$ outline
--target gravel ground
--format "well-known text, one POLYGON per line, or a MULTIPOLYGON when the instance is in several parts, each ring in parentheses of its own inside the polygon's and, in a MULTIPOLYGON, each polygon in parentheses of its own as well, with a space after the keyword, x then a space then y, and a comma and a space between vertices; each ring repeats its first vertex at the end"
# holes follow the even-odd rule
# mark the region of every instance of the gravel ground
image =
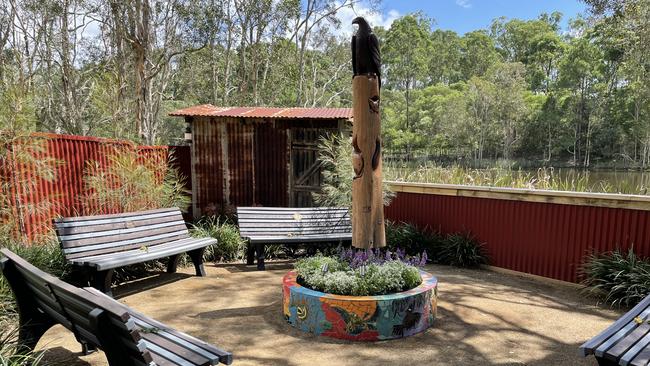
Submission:
MULTIPOLYGON (((348 343, 302 333, 286 324, 282 315, 281 278, 292 265, 286 262, 269 262, 266 271, 260 272, 242 265, 207 265, 208 278, 190 277, 191 269, 185 269, 176 274, 162 274, 119 286, 115 292, 120 301, 158 320, 232 352, 237 365, 362 365, 367 363, 403 365, 596 365, 595 359, 578 357, 577 347, 613 322, 624 311, 597 306, 595 300, 582 297, 576 287, 485 270, 468 270, 442 266, 426 266, 439 280, 438 318, 434 327, 425 332, 406 339, 365 343, 348 343)), ((45 360, 67 365, 108 365, 101 352, 81 357, 79 346, 67 330, 58 326, 49 331, 39 344, 39 348, 47 349, 45 360)))

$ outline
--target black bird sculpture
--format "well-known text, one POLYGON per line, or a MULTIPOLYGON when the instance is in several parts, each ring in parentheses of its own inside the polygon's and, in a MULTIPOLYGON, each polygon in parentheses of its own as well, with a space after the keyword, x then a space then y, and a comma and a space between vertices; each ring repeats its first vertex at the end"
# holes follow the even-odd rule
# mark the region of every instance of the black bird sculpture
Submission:
POLYGON ((367 21, 362 17, 357 17, 351 22, 358 25, 358 29, 351 42, 353 76, 373 74, 377 75, 379 87, 381 87, 381 62, 379 46, 379 42, 377 38, 373 33, 371 28, 367 21))

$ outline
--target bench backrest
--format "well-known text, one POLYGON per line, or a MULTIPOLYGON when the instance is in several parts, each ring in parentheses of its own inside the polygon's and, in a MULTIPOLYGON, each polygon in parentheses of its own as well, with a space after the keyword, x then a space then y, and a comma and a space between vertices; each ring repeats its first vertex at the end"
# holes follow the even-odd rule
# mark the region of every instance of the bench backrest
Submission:
POLYGON ((54 226, 66 258, 70 260, 78 258, 112 253, 153 246, 175 240, 189 237, 188 229, 178 208, 167 208, 162 209, 116 214, 59 218, 54 220, 54 226))
POLYGON ((109 360, 115 357, 134 365, 148 365, 152 359, 138 333, 126 307, 112 299, 99 297, 83 289, 78 288, 42 271, 7 249, 1 249, 0 253, 5 257, 0 260, 0 266, 14 293, 22 317, 26 317, 26 321, 35 314, 43 314, 72 331, 78 340, 97 346, 105 351, 109 360))
POLYGON ((348 209, 343 207, 286 208, 272 207, 237 207, 238 223, 241 236, 250 238, 257 237, 315 237, 331 235, 351 235, 351 223, 348 209))

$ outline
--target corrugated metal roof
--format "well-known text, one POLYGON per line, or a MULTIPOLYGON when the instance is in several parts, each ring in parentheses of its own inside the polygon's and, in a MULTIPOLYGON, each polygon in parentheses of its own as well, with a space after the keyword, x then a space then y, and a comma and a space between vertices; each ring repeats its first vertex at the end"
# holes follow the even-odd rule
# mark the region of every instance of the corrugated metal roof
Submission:
POLYGON ((267 107, 217 107, 210 104, 204 104, 177 110, 168 114, 171 116, 198 116, 221 117, 260 118, 297 119, 352 119, 352 108, 289 108, 267 107))

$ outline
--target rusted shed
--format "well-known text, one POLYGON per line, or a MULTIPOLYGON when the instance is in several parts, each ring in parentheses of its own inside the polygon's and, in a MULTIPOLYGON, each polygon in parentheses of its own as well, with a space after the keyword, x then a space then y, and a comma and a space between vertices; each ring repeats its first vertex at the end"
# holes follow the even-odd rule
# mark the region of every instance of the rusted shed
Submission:
POLYGON ((171 116, 184 117, 192 134, 191 154, 192 172, 193 211, 196 218, 206 214, 227 212, 234 207, 255 205, 266 206, 304 207, 313 205, 312 192, 318 191, 322 183, 321 169, 317 157, 317 143, 319 138, 325 134, 347 129, 353 113, 350 108, 278 108, 256 107, 216 107, 208 104, 186 108, 170 113, 171 116))

